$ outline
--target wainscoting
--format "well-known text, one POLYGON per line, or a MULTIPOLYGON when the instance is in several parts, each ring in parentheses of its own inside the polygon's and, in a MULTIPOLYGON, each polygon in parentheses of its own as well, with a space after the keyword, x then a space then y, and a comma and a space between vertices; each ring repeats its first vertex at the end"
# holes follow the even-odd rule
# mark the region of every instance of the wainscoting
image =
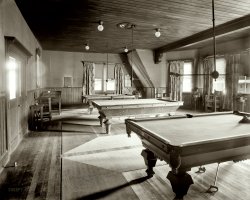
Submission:
POLYGON ((54 88, 51 87, 47 88, 40 89, 40 92, 45 91, 51 90, 52 91, 61 91, 61 99, 62 105, 68 105, 77 104, 81 104, 82 102, 82 87, 52 87, 54 88))
POLYGON ((1 165, 2 163, 5 159, 7 152, 7 140, 6 123, 6 98, 5 96, 1 96, 0 99, 0 161, 1 165))
POLYGON ((192 94, 190 93, 182 93, 182 101, 184 101, 184 104, 182 108, 189 109, 191 109, 193 106, 192 98, 192 94))

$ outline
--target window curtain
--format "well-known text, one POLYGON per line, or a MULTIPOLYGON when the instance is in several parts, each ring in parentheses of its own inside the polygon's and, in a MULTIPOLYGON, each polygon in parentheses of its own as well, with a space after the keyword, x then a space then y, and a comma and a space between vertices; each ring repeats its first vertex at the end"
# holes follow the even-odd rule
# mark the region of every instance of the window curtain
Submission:
POLYGON ((115 84, 116 94, 123 94, 124 86, 124 78, 123 65, 119 64, 116 64, 114 69, 115 77, 115 84))
POLYGON ((203 95, 210 95, 212 93, 213 83, 213 79, 211 75, 211 74, 214 70, 214 61, 213 59, 215 58, 210 57, 212 58, 205 58, 203 62, 203 74, 204 72, 203 81, 203 95))
POLYGON ((203 63, 204 59, 203 58, 199 58, 197 66, 197 75, 198 73, 197 80, 197 86, 200 90, 201 88, 203 93, 204 78, 204 76, 200 74, 204 74, 204 70, 203 63))
POLYGON ((169 92, 170 100, 182 101, 182 96, 183 80, 183 76, 184 61, 170 61, 169 64, 169 92))
POLYGON ((236 109, 236 97, 238 89, 239 74, 240 62, 240 54, 233 54, 235 55, 230 55, 226 56, 226 91, 223 108, 227 110, 232 110, 236 109))
POLYGON ((82 84, 83 90, 83 95, 90 95, 94 94, 94 90, 95 76, 95 64, 93 63, 87 62, 83 62, 83 86, 82 84))

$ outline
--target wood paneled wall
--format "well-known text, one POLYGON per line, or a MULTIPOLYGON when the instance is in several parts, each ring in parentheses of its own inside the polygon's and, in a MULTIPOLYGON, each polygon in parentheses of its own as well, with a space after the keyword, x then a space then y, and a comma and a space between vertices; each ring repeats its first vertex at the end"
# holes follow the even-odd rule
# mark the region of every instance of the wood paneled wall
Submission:
POLYGON ((4 96, 0 97, 0 162, 7 151, 7 147, 6 124, 6 98, 7 97, 4 96))
POLYGON ((80 104, 82 103, 82 87, 50 87, 49 88, 45 88, 40 90, 41 92, 44 91, 49 91, 47 90, 56 91, 61 91, 62 105, 80 104))
POLYGON ((188 108, 188 109, 192 108, 192 93, 182 93, 182 101, 184 101, 183 109, 184 108, 188 108))

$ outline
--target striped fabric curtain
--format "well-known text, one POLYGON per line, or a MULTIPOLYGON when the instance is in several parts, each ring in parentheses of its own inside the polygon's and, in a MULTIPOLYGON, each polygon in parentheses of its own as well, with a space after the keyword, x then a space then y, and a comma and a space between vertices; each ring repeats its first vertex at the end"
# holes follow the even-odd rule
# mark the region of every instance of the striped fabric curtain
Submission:
POLYGON ((82 84, 83 90, 83 95, 90 95, 94 94, 94 90, 95 76, 95 64, 93 63, 87 62, 83 62, 83 86, 82 84))
POLYGON ((197 87, 201 89, 201 87, 203 92, 204 79, 204 76, 202 75, 201 74, 204 74, 203 60, 204 62, 203 58, 199 58, 197 66, 197 74, 199 74, 201 75, 199 75, 196 77, 197 79, 196 78, 197 82, 197 87))
POLYGON ((212 93, 213 83, 213 79, 211 75, 212 72, 214 68, 214 66, 213 62, 214 62, 212 57, 210 58, 205 58, 203 61, 203 70, 204 74, 203 79, 203 95, 210 95, 212 93))
POLYGON ((233 54, 235 55, 230 55, 226 56, 226 93, 224 101, 224 106, 223 104, 224 109, 228 110, 232 110, 236 109, 236 96, 238 92, 239 71, 240 65, 240 54, 233 54))
POLYGON ((169 92, 170 100, 182 101, 182 97, 183 81, 183 76, 184 61, 171 61, 167 64, 169 64, 169 92))
POLYGON ((119 64, 116 64, 114 70, 115 76, 116 94, 123 94, 124 86, 124 78, 123 65, 119 64))

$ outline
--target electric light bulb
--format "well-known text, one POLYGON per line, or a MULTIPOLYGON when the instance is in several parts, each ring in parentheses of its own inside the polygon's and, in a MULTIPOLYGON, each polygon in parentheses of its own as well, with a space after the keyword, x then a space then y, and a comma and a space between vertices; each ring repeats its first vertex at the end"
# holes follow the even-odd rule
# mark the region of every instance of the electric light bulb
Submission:
POLYGON ((90 48, 88 44, 85 46, 86 51, 87 50, 91 49, 90 48))
POLYGON ((103 31, 104 29, 103 23, 104 22, 100 21, 98 27, 97 26, 98 31, 103 31))
POLYGON ((156 29, 155 35, 156 37, 160 37, 161 35, 160 29, 156 29))

